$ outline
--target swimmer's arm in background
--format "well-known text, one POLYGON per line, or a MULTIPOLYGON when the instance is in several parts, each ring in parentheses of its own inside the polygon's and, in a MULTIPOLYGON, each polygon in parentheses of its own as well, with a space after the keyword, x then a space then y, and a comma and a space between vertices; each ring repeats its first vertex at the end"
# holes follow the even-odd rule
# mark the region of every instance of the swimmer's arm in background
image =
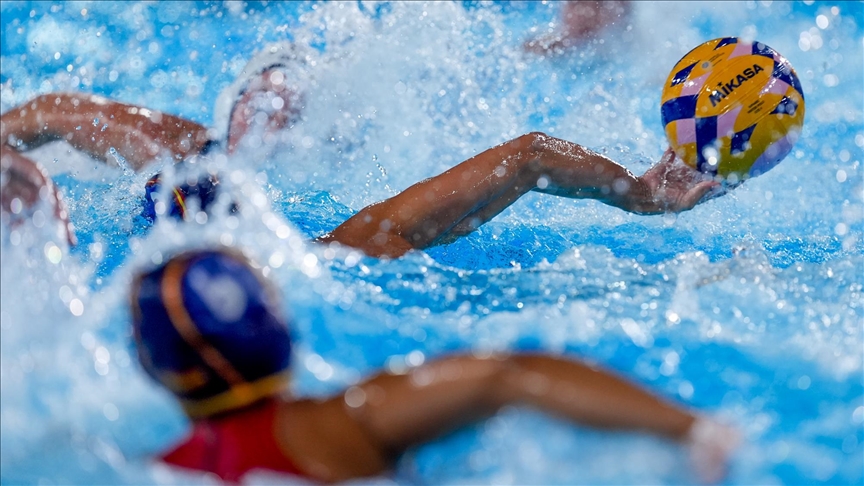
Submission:
MULTIPOLYGON (((525 405, 572 420, 577 423, 605 429, 638 430, 696 446, 693 432, 705 430, 701 423, 710 422, 607 372, 576 361, 541 355, 521 355, 504 358, 481 359, 468 356, 454 357, 431 362, 400 375, 382 374, 349 389, 341 396, 322 403, 305 401, 289 404, 283 415, 283 445, 288 455, 310 470, 315 463, 327 474, 314 474, 331 482, 380 473, 389 467, 407 448, 433 439, 464 425, 491 416, 505 405, 525 405)), ((701 464, 707 479, 719 479, 725 472, 725 460, 729 451, 717 440, 728 439, 731 429, 715 425, 728 434, 704 440, 698 445, 712 452, 699 457, 713 456, 715 464, 701 464)))
POLYGON ((630 1, 620 0, 581 0, 577 1, 560 2, 561 6, 560 18, 555 32, 529 40, 523 46, 528 51, 543 55, 562 53, 566 50, 583 43, 587 43, 596 38, 607 26, 624 24, 629 21, 632 6, 630 1))
POLYGON ((8 111, 0 117, 0 143, 21 151, 20 143, 28 150, 54 140, 65 140, 74 147, 103 162, 113 162, 110 152, 112 148, 129 163, 134 170, 138 170, 148 163, 167 152, 179 160, 200 150, 207 141, 206 128, 194 122, 168 114, 87 94, 58 93, 43 95, 8 111))
POLYGON ((422 249, 469 233, 489 220, 531 190, 573 198, 592 198, 628 211, 644 214, 682 211, 692 208, 714 183, 704 183, 694 186, 687 180, 669 182, 664 177, 674 161, 674 154, 669 150, 661 162, 640 178, 618 164, 577 144, 535 132, 527 134, 483 152, 437 176, 417 183, 396 196, 363 209, 332 232, 318 240, 324 242, 333 241, 362 250, 372 256, 398 257, 413 249, 422 249))

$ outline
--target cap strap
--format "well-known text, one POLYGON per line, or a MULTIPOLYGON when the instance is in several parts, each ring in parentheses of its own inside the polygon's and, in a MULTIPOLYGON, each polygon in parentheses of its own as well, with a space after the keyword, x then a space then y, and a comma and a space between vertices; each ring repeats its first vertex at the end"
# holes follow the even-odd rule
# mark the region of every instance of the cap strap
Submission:
POLYGON ((264 377, 239 387, 233 387, 223 393, 207 398, 199 400, 181 399, 181 405, 188 416, 194 419, 209 416, 248 405, 266 397, 278 394, 284 390, 290 378, 289 371, 283 371, 264 377))

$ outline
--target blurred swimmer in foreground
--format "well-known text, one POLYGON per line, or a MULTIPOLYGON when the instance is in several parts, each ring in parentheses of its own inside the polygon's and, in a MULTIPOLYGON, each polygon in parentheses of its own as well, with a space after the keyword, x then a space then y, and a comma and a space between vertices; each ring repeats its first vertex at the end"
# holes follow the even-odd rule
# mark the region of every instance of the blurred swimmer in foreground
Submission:
MULTIPOLYGON (((718 184, 683 163, 669 149, 655 166, 639 177, 613 161, 579 145, 534 131, 487 150, 438 175, 413 185, 396 196, 366 207, 317 241, 326 243, 335 242, 362 250, 370 256, 392 258, 450 241, 473 231, 531 190, 576 199, 591 198, 633 213, 648 214, 688 211, 718 184)), ((73 94, 45 94, 0 116, 1 143, 3 152, 22 152, 52 140, 64 139, 77 149, 106 162, 118 154, 136 171, 160 156, 169 155, 178 161, 219 148, 232 155, 252 130, 265 140, 288 126, 301 109, 302 97, 292 82, 305 59, 293 45, 284 43, 269 46, 250 61, 238 79, 220 95, 215 110, 215 127, 211 130, 185 119, 93 95, 73 94)))
POLYGON ((514 354, 485 357, 456 355, 431 361, 401 373, 380 373, 329 399, 296 399, 288 393, 292 340, 275 291, 249 260, 230 249, 186 252, 136 276, 131 293, 134 334, 141 363, 148 374, 174 394, 193 423, 188 438, 161 457, 164 461, 182 467, 212 472, 229 481, 238 481, 248 470, 266 469, 304 476, 317 481, 332 482, 386 473, 407 448, 431 440, 468 423, 489 417, 508 404, 529 406, 589 426, 607 429, 642 431, 686 444, 700 479, 713 483, 725 475, 727 456, 737 444, 738 432, 658 397, 602 369, 573 360, 541 354, 514 354))

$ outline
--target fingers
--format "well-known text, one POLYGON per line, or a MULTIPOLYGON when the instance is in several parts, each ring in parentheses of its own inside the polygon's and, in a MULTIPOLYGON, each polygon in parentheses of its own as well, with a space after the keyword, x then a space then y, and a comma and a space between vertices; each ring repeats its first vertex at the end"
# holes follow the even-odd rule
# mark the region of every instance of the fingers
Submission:
POLYGON ((687 192, 681 199, 677 211, 683 211, 691 209, 713 188, 719 185, 719 183, 714 181, 705 181, 699 183, 687 192))
POLYGON ((670 146, 663 154, 659 162, 654 167, 662 167, 668 170, 674 163, 676 156, 676 154, 670 146))
POLYGON ((669 163, 673 162, 676 157, 676 154, 672 147, 668 147, 661 158, 661 163, 669 163))
POLYGON ((643 178, 655 189, 660 186, 662 182, 666 179, 666 175, 672 166, 674 162, 676 155, 670 146, 664 153, 659 161, 645 172, 643 178))

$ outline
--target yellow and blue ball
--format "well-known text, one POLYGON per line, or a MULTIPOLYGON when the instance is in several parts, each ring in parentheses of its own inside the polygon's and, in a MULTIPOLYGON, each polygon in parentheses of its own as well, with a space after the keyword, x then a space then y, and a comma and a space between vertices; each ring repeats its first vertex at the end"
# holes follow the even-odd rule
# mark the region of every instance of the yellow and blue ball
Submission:
POLYGON ((805 110, 804 97, 800 82, 790 63, 775 50, 762 43, 745 41, 732 36, 705 42, 688 53, 674 66, 663 88, 661 114, 666 134, 672 148, 685 163, 703 172, 731 181, 738 181, 764 173, 779 163, 791 150, 801 131, 805 110))

